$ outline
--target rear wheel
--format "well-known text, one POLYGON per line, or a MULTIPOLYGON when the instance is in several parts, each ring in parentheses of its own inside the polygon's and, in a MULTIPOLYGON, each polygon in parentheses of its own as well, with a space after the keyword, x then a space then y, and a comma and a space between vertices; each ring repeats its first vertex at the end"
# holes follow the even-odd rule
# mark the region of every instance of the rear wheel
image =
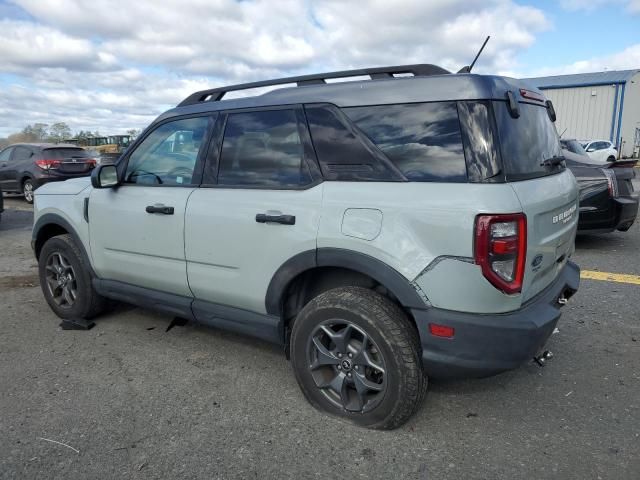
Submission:
POLYGON ((90 269, 78 247, 70 235, 62 235, 51 238, 45 242, 39 257, 39 272, 40 282, 46 301, 57 316, 64 319, 90 319, 105 310, 106 300, 98 294, 93 287, 90 269))
POLYGON ((291 339, 291 360, 298 383, 309 402, 318 409, 370 428, 393 429, 404 423, 419 407, 426 391, 427 379, 422 370, 418 337, 414 326, 398 306, 382 295, 367 289, 356 287, 346 287, 331 290, 321 294, 303 308, 294 323, 291 339))
POLYGON ((27 203, 32 204, 34 200, 34 191, 35 189, 33 183, 31 179, 25 179, 23 183, 22 189, 24 197, 27 202, 27 203))

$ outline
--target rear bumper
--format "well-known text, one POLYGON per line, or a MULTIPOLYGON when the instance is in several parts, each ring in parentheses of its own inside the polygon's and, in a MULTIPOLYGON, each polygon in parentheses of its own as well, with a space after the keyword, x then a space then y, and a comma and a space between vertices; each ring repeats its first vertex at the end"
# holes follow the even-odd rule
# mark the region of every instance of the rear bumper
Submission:
POLYGON ((607 209, 601 210, 580 212, 578 231, 581 233, 587 232, 596 233, 602 233, 611 232, 617 229, 627 229, 633 224, 638 212, 638 204, 639 200, 637 196, 629 196, 610 199, 607 209))
POLYGON ((627 229, 632 225, 636 218, 638 212, 639 198, 637 197, 625 197, 621 198, 615 199, 616 207, 615 205, 616 215, 616 229, 627 229))
POLYGON ((519 310, 503 314, 472 314, 432 308, 425 310, 412 310, 419 330, 423 352, 422 359, 426 373, 435 378, 456 378, 485 377, 515 368, 534 357, 543 346, 553 331, 561 314, 558 299, 563 296, 568 298, 578 290, 580 268, 572 262, 567 262, 554 282, 542 292, 528 302, 519 310), (455 335, 451 339, 433 336, 429 332, 430 322, 455 328, 455 335))

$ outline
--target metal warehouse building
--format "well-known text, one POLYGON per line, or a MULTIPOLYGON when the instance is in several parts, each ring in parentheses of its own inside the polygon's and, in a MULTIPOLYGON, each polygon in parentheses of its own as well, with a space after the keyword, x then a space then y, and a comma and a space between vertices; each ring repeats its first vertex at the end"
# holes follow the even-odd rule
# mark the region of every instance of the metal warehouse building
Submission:
POLYGON ((581 140, 603 139, 612 141, 619 149, 623 157, 638 156, 640 149, 640 70, 625 70, 531 78, 523 79, 541 89, 553 103, 557 113, 557 128, 559 133, 565 132, 562 138, 575 138, 581 140))

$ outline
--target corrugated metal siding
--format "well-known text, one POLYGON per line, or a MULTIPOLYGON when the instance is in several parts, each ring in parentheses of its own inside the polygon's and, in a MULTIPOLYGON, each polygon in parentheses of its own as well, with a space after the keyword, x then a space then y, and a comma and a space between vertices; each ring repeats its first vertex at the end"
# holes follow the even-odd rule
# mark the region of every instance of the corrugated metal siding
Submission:
POLYGON ((544 90, 544 94, 553 102, 557 115, 557 127, 559 134, 566 130, 562 138, 593 139, 610 139, 616 86, 604 85, 606 86, 580 87, 544 90))
MULTIPOLYGON (((625 92, 622 123, 621 133, 622 145, 622 152, 624 156, 631 156, 634 152, 634 139, 636 128, 640 129, 640 74, 636 74, 631 81, 627 82, 625 88, 625 92)), ((635 152, 640 152, 639 145, 635 152)))

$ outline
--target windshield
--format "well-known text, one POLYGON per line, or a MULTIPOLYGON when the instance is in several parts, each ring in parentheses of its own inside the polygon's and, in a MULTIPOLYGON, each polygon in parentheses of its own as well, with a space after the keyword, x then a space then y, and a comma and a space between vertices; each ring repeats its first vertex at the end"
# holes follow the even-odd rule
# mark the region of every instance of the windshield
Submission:
POLYGON ((580 155, 587 155, 587 154, 583 147, 578 141, 574 140, 561 140, 561 144, 563 148, 573 153, 580 155))
POLYGON ((519 103, 520 118, 513 118, 509 112, 505 101, 493 101, 505 171, 507 180, 513 181, 530 179, 557 173, 565 169, 564 164, 558 160, 562 153, 557 132, 554 125, 551 121, 545 107, 524 103, 519 103))

